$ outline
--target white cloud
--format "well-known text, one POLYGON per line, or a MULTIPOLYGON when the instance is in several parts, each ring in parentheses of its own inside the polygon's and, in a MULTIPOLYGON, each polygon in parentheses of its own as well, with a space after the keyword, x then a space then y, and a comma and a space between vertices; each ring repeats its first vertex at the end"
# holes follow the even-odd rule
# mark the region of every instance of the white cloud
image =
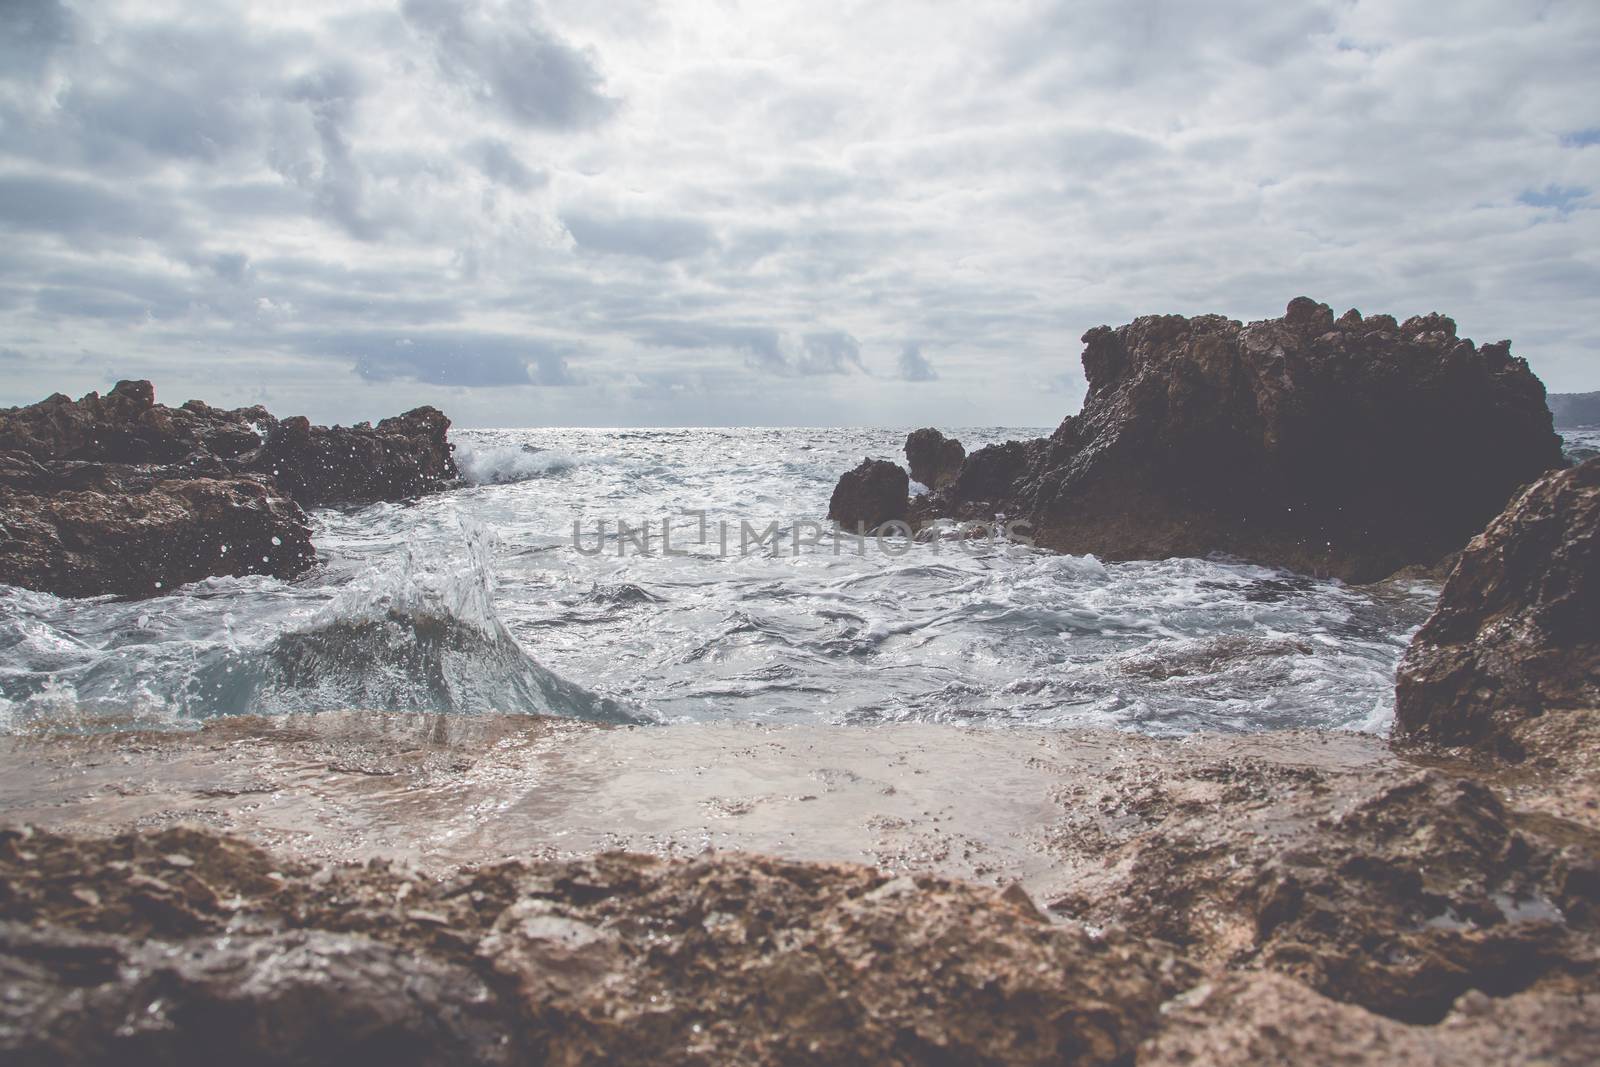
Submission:
POLYGON ((1076 403, 1078 338, 1088 327, 1157 311, 1269 316, 1299 293, 1369 312, 1448 312, 1479 341, 1510 337, 1554 389, 1600 388, 1600 7, 1574 0, 1528 8, 1502 4, 1113 0, 777 5, 376 1, 335 12, 312 0, 208 5, 17 0, 0 13, 0 350, 7 354, 0 404, 108 385, 110 375, 153 377, 166 400, 262 401, 324 419, 358 420, 428 400, 466 423, 1053 423, 1076 403))

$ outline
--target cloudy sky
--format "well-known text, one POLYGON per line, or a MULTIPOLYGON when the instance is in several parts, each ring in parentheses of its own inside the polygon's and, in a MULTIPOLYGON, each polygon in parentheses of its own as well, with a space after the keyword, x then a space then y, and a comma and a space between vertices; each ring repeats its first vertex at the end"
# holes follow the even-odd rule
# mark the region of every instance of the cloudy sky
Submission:
POLYGON ((1080 334, 1151 311, 1271 316, 1300 293, 1367 312, 1449 312, 1477 340, 1511 338, 1553 390, 1600 389, 1600 10, 1594 0, 1405 3, 1115 0, 900 1, 400 0, 396 2, 0 0, 0 405, 147 376, 171 404, 192 396, 347 422, 434 402, 463 425, 1052 424, 1081 402, 1080 334))

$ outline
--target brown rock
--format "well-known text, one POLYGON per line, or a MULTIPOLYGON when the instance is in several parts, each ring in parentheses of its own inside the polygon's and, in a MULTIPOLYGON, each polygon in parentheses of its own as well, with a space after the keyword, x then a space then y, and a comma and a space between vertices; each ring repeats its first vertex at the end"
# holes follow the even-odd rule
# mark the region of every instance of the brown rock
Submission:
POLYGON ((1281 319, 1244 324, 1218 316, 1146 316, 1120 328, 1098 327, 1084 335, 1083 363, 1089 387, 1082 411, 1044 439, 981 449, 969 455, 954 486, 932 504, 934 512, 962 519, 981 501, 984 510, 1028 519, 1043 547, 1116 559, 1200 556, 1221 552, 1308 572, 1366 582, 1411 565, 1431 565, 1461 547, 1526 483, 1563 463, 1541 383, 1504 342, 1482 346, 1456 337, 1455 323, 1441 315, 1418 316, 1399 326, 1391 316, 1348 314, 1336 321, 1327 306, 1298 297, 1281 319))
POLYGON ((265 574, 291 578, 312 566, 316 558, 305 513, 270 484, 251 477, 193 477, 180 470, 86 465, 72 471, 57 464, 52 475, 32 472, 9 485, 0 479, 0 582, 67 596, 121 595, 152 596, 207 576, 265 574))
POLYGON ((77 402, 58 394, 34 405, 0 411, 0 582, 74 597, 112 593, 144 597, 205 576, 259 574, 293 577, 315 562, 303 507, 403 499, 443 487, 458 478, 447 439, 449 420, 434 408, 421 408, 373 426, 314 428, 302 417, 279 422, 261 407, 224 411, 193 400, 176 409, 157 404, 149 381, 122 381, 105 398, 91 392, 77 402))
POLYGON ((881 460, 864 459, 862 463, 842 476, 831 497, 828 518, 848 530, 874 531, 886 523, 907 518, 909 498, 909 478, 907 472, 896 464, 881 460))
POLYGON ((1298 1067, 1388 1067, 1395 1064, 1437 1067, 1477 1064, 1578 1067, 1590 1063, 1600 1024, 1589 1000, 1580 994, 1523 993, 1499 1000, 1471 993, 1436 1025, 1406 1025, 1324 997, 1303 984, 1282 976, 1268 973, 1235 975, 1202 983, 1172 1003, 1164 1015, 1162 1032, 1140 1049, 1140 1067, 1234 1067, 1241 1064, 1280 1064, 1298 1067))
POLYGON ((960 441, 945 437, 938 429, 924 428, 912 432, 907 438, 905 448, 911 478, 931 489, 939 489, 955 480, 967 455, 960 441))
POLYGON ((284 420, 272 430, 259 454, 250 458, 249 469, 272 475, 301 506, 354 505, 403 499, 438 490, 459 477, 447 438, 450 420, 435 408, 425 406, 380 422, 377 427, 318 427, 301 416, 284 420))
POLYGON ((672 863, 619 852, 584 860, 484 868, 441 882, 378 864, 309 871, 207 832, 167 831, 102 840, 0 832, 0 967, 9 991, 0 1006, 0 1053, 8 1063, 212 1062, 218 1042, 251 1063, 325 1062, 377 1056, 396 1063, 709 1064, 1107 1064, 1128 1062, 1166 1000, 1193 978, 1165 949, 1046 923, 995 892, 927 877, 895 877, 851 865, 793 863, 740 854, 672 863), (176 882, 162 856, 180 849, 196 861, 181 877, 210 890, 197 896, 176 882))
POLYGON ((1325 996, 1409 1023, 1436 1022, 1464 992, 1475 989, 1498 996, 1591 973, 1597 958, 1593 908, 1581 869, 1598 854, 1592 834, 1569 829, 1550 841, 1525 833, 1497 795, 1480 783, 1431 771, 1391 769, 1331 773, 1251 761, 1234 761, 1207 768, 1153 773, 1080 805, 1121 816, 1098 856, 1076 857, 1084 865, 1073 889, 1050 903, 1051 910, 1083 922, 1124 925, 1132 934, 1173 943, 1204 967, 1269 969, 1298 979, 1325 996))
POLYGON ((1397 729, 1407 737, 1449 745, 1470 745, 1519 755, 1538 718, 1560 711, 1594 719, 1600 704, 1600 460, 1591 460, 1577 467, 1547 476, 1519 496, 1466 549, 1443 590, 1437 609, 1415 636, 1399 668, 1397 682, 1397 729))

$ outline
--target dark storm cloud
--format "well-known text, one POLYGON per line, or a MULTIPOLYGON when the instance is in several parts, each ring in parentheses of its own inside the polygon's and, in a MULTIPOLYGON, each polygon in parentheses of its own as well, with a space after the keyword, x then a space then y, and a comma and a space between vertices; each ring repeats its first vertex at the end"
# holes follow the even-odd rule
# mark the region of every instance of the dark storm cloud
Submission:
POLYGON ((590 57, 560 40, 540 24, 536 13, 525 4, 490 12, 485 6, 456 0, 405 0, 401 7, 406 20, 431 44, 441 72, 481 103, 494 108, 516 123, 538 128, 575 129, 595 126, 613 114, 617 102, 602 92, 603 80, 590 57))
POLYGON ((570 209, 561 214, 561 221, 580 248, 595 253, 634 256, 660 261, 671 261, 700 255, 716 245, 716 235, 710 226, 699 220, 685 217, 617 214, 570 209))
POLYGON ((928 359, 923 354, 916 343, 908 343, 903 347, 898 359, 898 372, 900 379, 909 382, 926 382, 936 380, 938 376, 928 359))

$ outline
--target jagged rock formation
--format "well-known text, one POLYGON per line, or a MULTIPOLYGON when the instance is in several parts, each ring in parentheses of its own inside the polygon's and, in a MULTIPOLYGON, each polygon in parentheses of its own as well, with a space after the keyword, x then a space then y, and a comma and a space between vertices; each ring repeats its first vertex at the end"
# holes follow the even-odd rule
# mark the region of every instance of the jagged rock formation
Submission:
POLYGON ((1409 565, 1432 565, 1464 545, 1522 485, 1564 464, 1540 382, 1504 342, 1479 346, 1457 337, 1454 321, 1436 313, 1398 323, 1389 315, 1335 317, 1328 307, 1303 297, 1291 302, 1283 318, 1245 324, 1219 316, 1145 316, 1117 329, 1098 327, 1084 335, 1083 363, 1089 388, 1081 413, 1067 418, 1050 438, 992 446, 970 453, 951 487, 918 500, 913 520, 1026 518, 1034 541, 1048 548, 1114 560, 1223 554, 1361 582, 1381 578, 1409 565))
POLYGON ((1414 638, 1399 669, 1397 681, 1397 725, 1409 737, 1449 745, 1471 745, 1517 755, 1524 749, 1529 727, 1551 713, 1573 713, 1594 723, 1600 708, 1600 458, 1543 478, 1520 496, 1468 546, 1446 584, 1437 609, 1414 638))
POLYGON ((302 506, 350 505, 404 499, 433 491, 459 478, 447 439, 450 420, 434 407, 424 407, 382 421, 377 426, 331 427, 312 426, 304 416, 286 419, 271 428, 258 458, 253 461, 255 469, 268 472, 302 506))
POLYGON ((862 463, 842 476, 831 497, 828 518, 846 530, 871 532, 888 522, 905 519, 908 508, 909 478, 904 469, 888 461, 864 459, 862 463))
POLYGON ((1549 394, 1547 401, 1557 427, 1567 428, 1600 426, 1600 392, 1566 394, 1549 394))
POLYGON ((304 507, 400 499, 442 487, 458 478, 446 437, 449 421, 433 408, 421 408, 373 426, 321 428, 297 417, 280 423, 261 407, 224 411, 193 400, 176 409, 157 404, 149 381, 123 381, 104 397, 92 392, 77 402, 59 394, 33 405, 0 411, 0 582, 66 595, 150 595, 206 576, 261 574, 293 577, 315 562, 304 507))
POLYGON ((966 457, 965 449, 959 440, 948 438, 935 428, 921 428, 908 435, 905 445, 905 451, 909 464, 911 479, 931 489, 942 489, 956 478, 966 457))

